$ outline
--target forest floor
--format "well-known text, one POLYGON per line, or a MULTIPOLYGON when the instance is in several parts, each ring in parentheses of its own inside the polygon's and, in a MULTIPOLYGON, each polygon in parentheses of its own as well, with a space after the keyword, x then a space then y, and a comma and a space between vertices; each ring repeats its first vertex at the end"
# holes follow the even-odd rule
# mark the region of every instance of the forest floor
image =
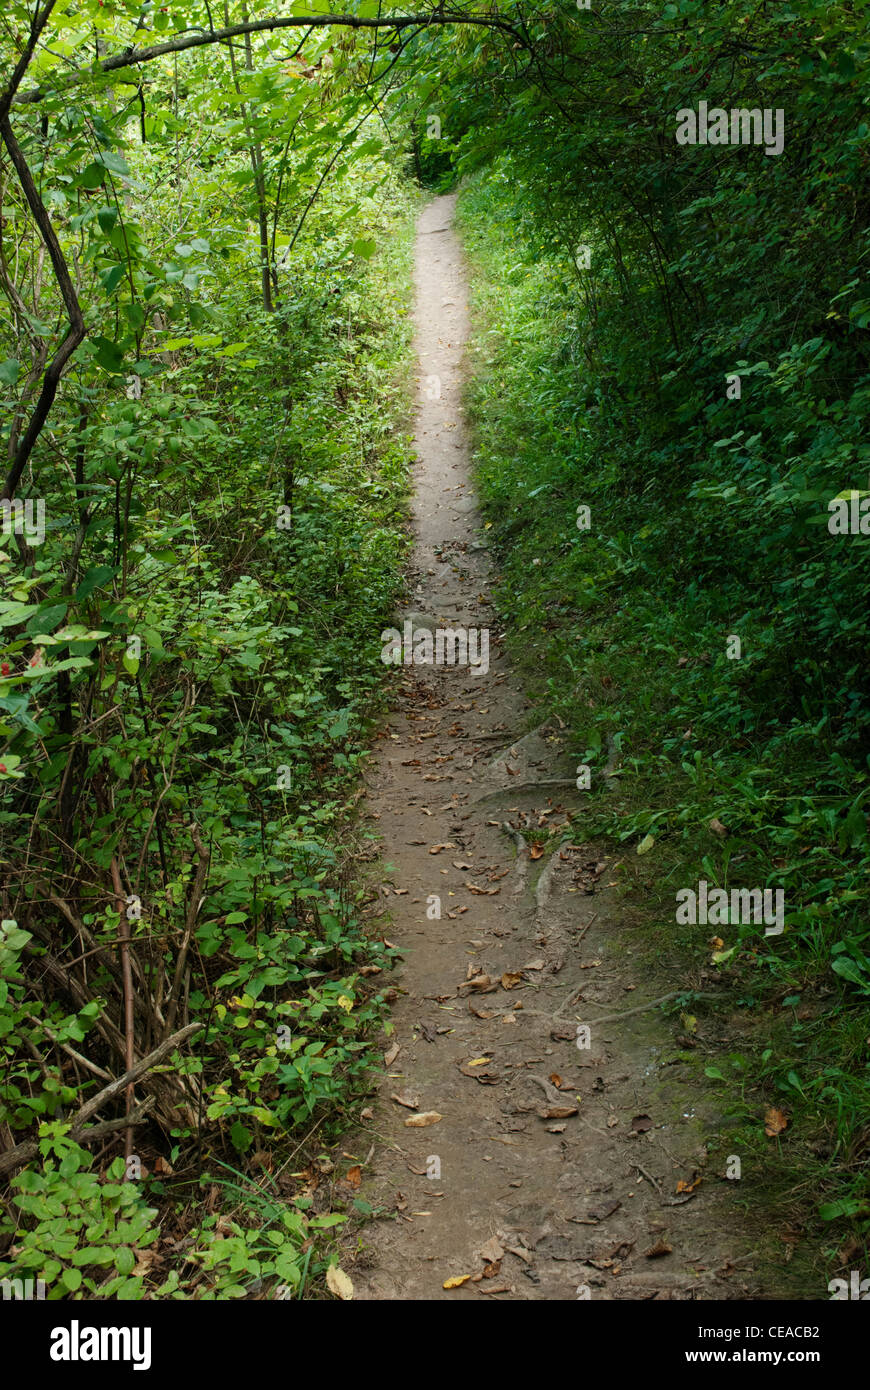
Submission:
POLYGON ((675 1046, 673 1026, 654 1005, 681 983, 663 971, 658 979, 638 945, 636 912, 624 903, 612 847, 569 843, 533 858, 523 829, 559 829, 579 801, 570 731, 536 720, 498 642, 498 620, 487 593, 493 573, 472 484, 469 442, 462 405, 468 298, 462 251, 452 226, 455 198, 436 197, 419 216, 416 247, 416 346, 420 373, 415 434, 414 548, 407 613, 415 627, 489 629, 489 665, 397 667, 395 707, 368 770, 367 812, 383 843, 381 894, 388 936, 403 954, 380 1094, 344 1146, 364 1155, 359 1193, 376 1211, 343 1259, 360 1299, 710 1299, 776 1296, 758 1286, 753 1238, 742 1208, 740 1183, 726 1180, 727 1139, 697 1070, 675 1046))

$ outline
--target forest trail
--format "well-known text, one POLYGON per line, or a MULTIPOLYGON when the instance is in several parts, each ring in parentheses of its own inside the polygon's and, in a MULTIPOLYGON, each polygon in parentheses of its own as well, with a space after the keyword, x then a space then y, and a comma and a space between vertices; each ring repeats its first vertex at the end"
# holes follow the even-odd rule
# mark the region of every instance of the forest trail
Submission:
POLYGON ((369 770, 367 808, 383 844, 382 900, 386 936, 403 951, 385 1077, 369 1118, 344 1144, 365 1158, 360 1194, 376 1208, 377 1219, 362 1228, 358 1253, 344 1256, 358 1298, 373 1300, 505 1299, 707 1299, 751 1296, 747 1242, 736 1199, 740 1183, 724 1181, 726 1147, 707 1157, 718 1128, 677 1052, 672 1026, 646 1004, 683 983, 666 975, 655 980, 634 961, 631 914, 621 899, 614 857, 593 845, 567 845, 530 860, 520 827, 561 827, 579 795, 569 731, 545 725, 529 732, 528 705, 499 645, 496 616, 487 597, 491 569, 472 487, 469 444, 461 404, 464 348, 468 333, 467 288, 461 248, 452 226, 455 197, 434 198, 419 217, 416 248, 416 342, 420 377, 416 420, 415 545, 408 612, 416 626, 489 630, 489 667, 414 665, 395 670, 396 707, 369 770), (408 1125, 413 1113, 442 1116, 426 1128, 408 1125), (578 1047, 578 1023, 591 1026, 590 1046, 578 1047), (426 913, 438 895, 441 919, 426 913), (446 1291, 444 1281, 473 1277, 446 1291))

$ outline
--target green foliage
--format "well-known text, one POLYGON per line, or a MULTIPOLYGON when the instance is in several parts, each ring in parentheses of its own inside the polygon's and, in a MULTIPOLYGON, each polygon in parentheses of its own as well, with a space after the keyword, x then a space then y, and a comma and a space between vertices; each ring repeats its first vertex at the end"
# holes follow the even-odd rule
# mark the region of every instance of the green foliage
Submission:
MULTIPOLYGON (((0 937, 0 1123, 16 1143, 40 1137, 41 1167, 18 1174, 0 1250, 76 1297, 236 1297, 267 1276, 297 1292, 324 1266, 299 1248, 331 1227, 327 1218, 290 1216, 264 1236, 253 1213, 186 1213, 192 1171, 209 1184, 221 1153, 247 1165, 254 1154, 298 1145, 303 1125, 328 1139, 366 1085, 384 1000, 368 977, 390 968, 393 954, 369 928, 353 865, 363 834, 353 826, 355 786, 381 693, 380 630, 394 603, 403 551, 412 194, 402 174, 403 150, 389 151, 354 36, 316 33, 300 58, 276 61, 264 37, 232 53, 220 47, 154 62, 137 87, 78 69, 79 83, 14 109, 12 124, 73 279, 87 334, 64 369, 48 425, 36 441, 18 490, 22 503, 44 509, 44 535, 29 512, 0 536, 0 826, 5 893, 15 908, 0 937), (129 935, 136 1058, 190 1020, 204 1025, 193 1042, 137 1083, 137 1102, 149 1095, 161 1120, 133 1131, 145 1188, 110 1181, 67 1136, 79 1108, 125 1066, 124 934, 129 935), (171 1276, 141 1255, 157 1234, 152 1220, 181 1222, 189 1263, 175 1261, 171 1276), (101 1229, 112 1211, 125 1232, 116 1242, 101 1229), (157 1158, 184 1176, 161 1180, 157 1158)), ((0 328, 3 451, 13 456, 69 311, 45 257, 44 230, 4 154, 0 285, 12 310, 0 328)), ((141 27, 171 36, 199 22, 199 11, 86 1, 55 8, 24 83, 64 84, 77 61, 142 43, 141 27)), ((0 48, 8 71, 32 22, 25 6, 13 4, 0 48)), ((99 1119, 123 1115, 123 1097, 104 1106, 99 1119)))
MULTIPOLYGON (((481 42, 474 65, 450 84, 458 169, 472 172, 459 208, 476 266, 477 374, 472 389, 479 473, 500 571, 499 604, 516 651, 541 699, 572 728, 577 757, 592 767, 592 792, 575 833, 606 834, 635 848, 652 833, 661 913, 673 932, 673 889, 703 877, 720 887, 760 886, 785 891, 785 933, 766 939, 760 926, 729 924, 718 960, 773 1043, 755 1072, 785 1096, 830 1157, 822 1181, 854 1216, 868 1195, 859 1160, 866 1143, 868 954, 868 704, 866 536, 830 534, 828 502, 850 488, 864 496, 870 455, 864 440, 870 395, 866 330, 866 79, 859 74, 868 43, 849 6, 803 3, 775 16, 736 2, 711 9, 687 1, 660 14, 634 5, 642 33, 615 40, 566 9, 547 22, 546 89, 533 90, 481 42), (784 108, 787 139, 779 158, 751 148, 682 147, 674 140, 675 112, 704 98, 712 105, 784 108), (619 767, 613 783, 596 776, 612 753, 619 767), (741 376, 740 399, 725 397, 728 373, 741 376), (574 264, 581 243, 592 248, 589 270, 574 264), (577 529, 580 506, 591 509, 590 529, 577 529), (733 45, 737 24, 747 48, 733 45)), ((685 929, 687 949, 709 960, 708 928, 685 929)))
POLYGON ((65 1125, 47 1124, 40 1126, 40 1147, 45 1160, 41 1171, 26 1169, 12 1179, 13 1204, 19 1214, 0 1219, 0 1235, 14 1239, 14 1260, 0 1260, 0 1278, 42 1279, 46 1285, 46 1299, 95 1298, 138 1300, 143 1296, 143 1278, 135 1272, 137 1254, 158 1240, 157 1210, 146 1206, 134 1185, 124 1181, 125 1165, 123 1158, 115 1159, 103 1181, 89 1170, 91 1156, 64 1136, 65 1125))

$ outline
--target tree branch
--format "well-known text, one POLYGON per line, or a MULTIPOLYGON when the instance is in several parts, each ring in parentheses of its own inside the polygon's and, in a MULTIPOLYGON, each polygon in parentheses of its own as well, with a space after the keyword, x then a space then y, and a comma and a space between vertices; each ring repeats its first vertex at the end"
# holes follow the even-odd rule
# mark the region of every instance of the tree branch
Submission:
POLYGON ((330 15, 274 17, 227 26, 221 29, 188 34, 162 43, 140 48, 130 48, 93 66, 67 76, 55 86, 34 88, 15 97, 15 105, 37 103, 87 79, 96 71, 107 73, 149 62, 160 57, 253 34, 289 28, 312 29, 329 26, 346 27, 354 29, 384 29, 396 31, 414 27, 425 28, 433 26, 462 25, 481 27, 502 32, 524 48, 529 48, 528 40, 511 24, 494 16, 475 16, 445 10, 440 7, 430 13, 406 16, 364 18, 353 15, 330 15))
POLYGON ((69 329, 44 375, 40 392, 26 429, 17 446, 3 488, 2 497, 9 499, 13 497, 25 467, 53 404, 64 367, 86 334, 84 321, 69 271, 53 226, 25 158, 12 130, 8 113, 0 115, 0 133, 6 146, 33 216, 48 252, 70 322, 69 329))

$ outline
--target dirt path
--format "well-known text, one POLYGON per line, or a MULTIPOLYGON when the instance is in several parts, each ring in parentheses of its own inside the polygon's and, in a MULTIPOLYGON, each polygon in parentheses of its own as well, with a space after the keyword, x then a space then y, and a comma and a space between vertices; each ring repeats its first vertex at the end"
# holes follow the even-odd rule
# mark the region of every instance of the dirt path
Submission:
POLYGON ((418 219, 416 341, 420 361, 412 618, 416 626, 489 629, 489 667, 411 665, 395 671, 397 708, 369 774, 368 809, 383 839, 387 936, 404 951, 387 1073, 367 1129, 347 1142, 363 1155, 375 1141, 360 1193, 383 1214, 361 1231, 361 1250, 350 1264, 357 1299, 444 1299, 704 1298, 745 1297, 752 1262, 738 1229, 734 1185, 724 1180, 724 1159, 708 1160, 709 1121, 688 1104, 685 1067, 663 1064, 676 1054, 672 1031, 658 1013, 641 1007, 681 981, 652 981, 633 964, 630 919, 621 901, 612 858, 594 846, 560 848, 532 861, 518 828, 563 825, 578 796, 569 731, 545 727, 529 732, 527 705, 499 647, 496 617, 486 598, 490 568, 470 480, 469 452, 461 405, 463 347, 468 333, 467 290, 460 247, 451 225, 454 197, 438 197, 418 219), (439 1112, 441 1119, 425 1128, 408 1126, 413 1113, 439 1112), (591 1028, 590 1046, 578 1047, 578 1025, 591 1028), (443 1281, 465 1275, 476 1277, 450 1291, 443 1281), (702 1182, 679 1196, 676 1185, 699 1177, 702 1182))

